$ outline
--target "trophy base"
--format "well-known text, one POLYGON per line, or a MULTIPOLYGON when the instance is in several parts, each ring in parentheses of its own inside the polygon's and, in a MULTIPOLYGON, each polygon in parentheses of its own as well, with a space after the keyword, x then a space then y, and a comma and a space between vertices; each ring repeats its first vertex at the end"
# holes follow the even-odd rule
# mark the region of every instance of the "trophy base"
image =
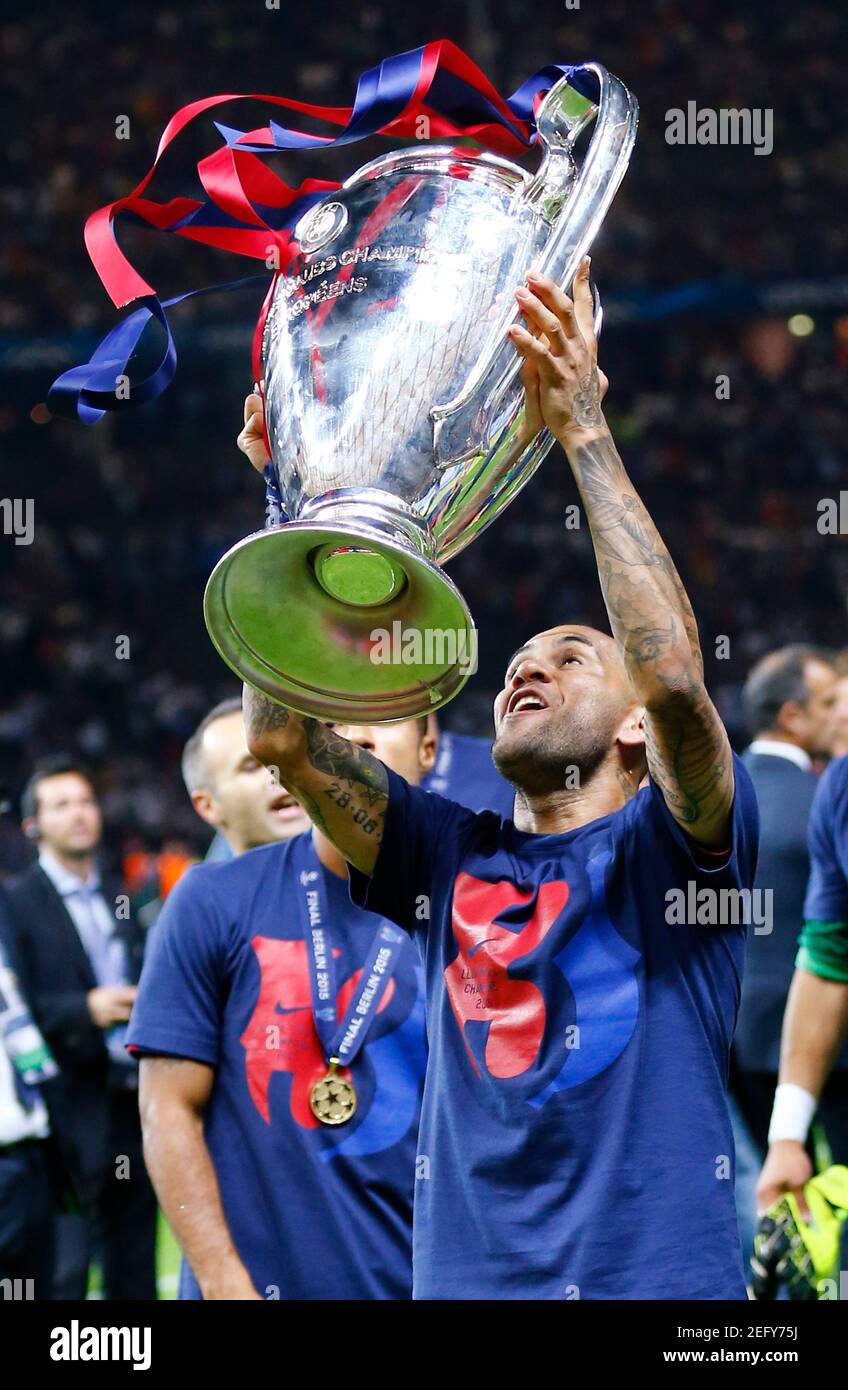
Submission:
POLYGON ((301 521, 286 523, 246 537, 223 556, 209 578, 204 599, 204 617, 213 644, 232 670, 260 692, 304 715, 340 723, 372 724, 405 720, 436 711, 453 699, 476 668, 476 632, 467 605, 455 585, 431 560, 366 524, 301 521))

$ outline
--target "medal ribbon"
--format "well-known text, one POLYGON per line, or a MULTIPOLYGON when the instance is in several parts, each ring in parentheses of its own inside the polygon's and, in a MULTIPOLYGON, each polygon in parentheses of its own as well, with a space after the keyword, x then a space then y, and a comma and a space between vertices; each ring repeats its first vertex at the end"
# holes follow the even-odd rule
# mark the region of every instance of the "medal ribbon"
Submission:
POLYGON ((306 178, 295 188, 263 164, 263 158, 281 151, 313 150, 347 144, 378 134, 404 139, 421 139, 423 117, 428 139, 472 138, 480 147, 502 155, 517 155, 536 143, 535 113, 544 93, 566 74, 589 100, 597 99, 597 79, 580 67, 547 64, 504 100, 473 61, 453 43, 442 39, 387 59, 360 76, 352 107, 329 107, 266 94, 221 94, 186 104, 171 118, 161 137, 153 165, 132 193, 95 211, 86 222, 85 241, 91 260, 114 305, 120 309, 139 299, 146 304, 111 331, 97 348, 89 362, 60 374, 47 396, 50 410, 91 425, 110 411, 156 398, 166 389, 176 372, 177 356, 165 308, 220 286, 199 288, 161 303, 154 288, 138 273, 117 245, 114 222, 120 218, 238 254, 284 267, 297 247, 291 230, 307 209, 341 184, 306 178), (269 120, 267 126, 245 132, 214 121, 224 145, 197 163, 197 174, 206 198, 177 197, 163 203, 146 197, 146 190, 165 151, 190 122, 221 104, 243 100, 259 101, 325 122, 339 131, 333 135, 316 135, 269 120), (167 333, 164 353, 153 372, 129 392, 116 396, 116 378, 125 376, 128 362, 146 326, 155 317, 167 333))
POLYGON ((336 1015, 337 984, 323 872, 309 841, 310 858, 317 866, 298 874, 300 907, 310 975, 315 1026, 328 1062, 336 1057, 342 1065, 349 1067, 361 1050, 373 1025, 386 990, 398 963, 405 936, 402 931, 383 919, 377 929, 361 974, 360 981, 341 1020, 336 1015))

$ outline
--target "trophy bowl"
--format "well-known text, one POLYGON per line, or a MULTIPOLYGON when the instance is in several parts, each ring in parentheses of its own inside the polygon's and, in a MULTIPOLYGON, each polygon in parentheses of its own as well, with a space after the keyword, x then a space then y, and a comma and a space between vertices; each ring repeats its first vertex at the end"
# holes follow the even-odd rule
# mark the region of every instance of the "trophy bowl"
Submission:
POLYGON ((404 148, 363 165, 336 193, 311 207, 294 229, 295 252, 285 271, 277 274, 262 334, 265 412, 273 473, 288 520, 244 538, 224 555, 209 578, 204 603, 207 628, 222 658, 250 685, 302 714, 342 723, 377 723, 412 718, 442 707, 456 695, 476 667, 476 630, 463 597, 441 567, 493 521, 533 474, 553 442, 546 429, 532 436, 525 426, 519 358, 505 333, 518 314, 513 292, 532 266, 567 286, 596 235, 630 159, 638 116, 637 102, 620 81, 592 62, 577 70, 598 89, 592 101, 564 77, 545 95, 536 117, 544 157, 535 176, 502 157, 446 146, 404 148), (592 136, 579 168, 573 146, 594 121, 592 136))

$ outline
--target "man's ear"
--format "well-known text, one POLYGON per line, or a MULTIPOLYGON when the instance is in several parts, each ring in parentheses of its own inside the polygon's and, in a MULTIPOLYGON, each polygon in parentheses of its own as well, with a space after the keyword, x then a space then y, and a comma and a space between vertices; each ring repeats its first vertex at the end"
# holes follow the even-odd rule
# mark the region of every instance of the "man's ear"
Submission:
POLYGON ((427 731, 419 741, 418 756, 420 770, 423 776, 430 772, 435 764, 438 745, 438 735, 433 727, 434 721, 428 721, 427 731))
POLYGON ((791 700, 785 702, 780 708, 774 721, 775 728, 788 735, 795 735, 798 731, 798 727, 806 712, 802 702, 791 700))
POLYGON ((199 790, 191 794, 191 802, 198 815, 208 824, 217 828, 221 825, 222 819, 215 799, 209 791, 199 790))
POLYGON ((616 736, 617 742, 626 748, 631 749, 640 747, 644 750, 646 739, 646 711, 640 704, 630 709, 617 730, 616 736))
POLYGON ((620 748, 623 767, 630 776, 636 778, 637 785, 643 785, 647 771, 646 742, 646 712, 643 706, 638 705, 631 708, 617 731, 617 742, 620 748))

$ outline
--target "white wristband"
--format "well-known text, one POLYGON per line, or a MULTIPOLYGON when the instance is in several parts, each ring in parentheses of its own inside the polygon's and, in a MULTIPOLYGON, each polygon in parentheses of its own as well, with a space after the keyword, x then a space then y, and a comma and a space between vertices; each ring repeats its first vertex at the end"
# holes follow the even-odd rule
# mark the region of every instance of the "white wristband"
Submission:
POLYGON ((768 1135, 769 1145, 782 1140, 794 1140, 803 1144, 806 1140, 811 1122, 817 1106, 817 1099, 805 1089, 792 1083, 784 1083, 777 1085, 768 1135))

